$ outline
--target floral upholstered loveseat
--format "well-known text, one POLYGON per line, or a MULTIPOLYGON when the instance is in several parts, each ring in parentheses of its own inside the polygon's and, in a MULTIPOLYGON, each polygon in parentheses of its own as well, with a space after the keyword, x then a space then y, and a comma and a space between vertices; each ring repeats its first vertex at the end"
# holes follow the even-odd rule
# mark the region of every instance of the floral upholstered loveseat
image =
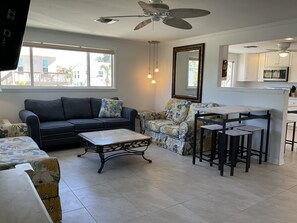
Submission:
POLYGON ((20 123, 16 124, 0 124, 0 171, 3 170, 13 168, 18 164, 27 163, 31 165, 33 170, 26 171, 31 179, 53 222, 60 222, 62 218, 62 214, 60 200, 58 190, 58 186, 60 178, 60 172, 58 160, 53 157, 49 157, 45 151, 40 150, 36 143, 31 138, 27 136, 28 130, 26 124, 20 123))
MULTIPOLYGON (((139 114, 141 122, 141 128, 145 135, 151 136, 154 143, 166 149, 168 149, 182 155, 187 155, 192 154, 193 150, 192 145, 194 134, 194 117, 197 112, 202 108, 213 107, 220 106, 215 103, 191 103, 190 101, 179 99, 170 99, 165 107, 164 111, 158 112, 142 112, 139 114)), ((205 134, 205 148, 210 148, 210 135, 205 134)), ((199 143, 200 137, 199 139, 200 134, 198 132, 197 137, 197 143, 199 143)), ((199 126, 203 125, 203 122, 197 122, 199 126)), ((200 127, 196 129, 200 132, 200 127)))

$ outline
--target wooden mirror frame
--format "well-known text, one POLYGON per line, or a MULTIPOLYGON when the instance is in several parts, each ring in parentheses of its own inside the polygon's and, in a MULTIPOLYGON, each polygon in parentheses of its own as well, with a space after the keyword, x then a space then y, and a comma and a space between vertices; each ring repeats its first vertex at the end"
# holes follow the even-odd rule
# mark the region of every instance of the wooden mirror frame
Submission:
POLYGON ((186 99, 195 102, 201 102, 202 96, 202 92, 203 74, 204 54, 205 43, 201 43, 199 44, 189 45, 185 46, 175 47, 173 49, 173 58, 172 77, 172 98, 186 99), (198 50, 199 52, 198 76, 197 81, 198 81, 197 85, 197 89, 196 96, 182 95, 178 95, 176 92, 176 63, 177 53, 179 52, 183 52, 192 51, 194 50, 198 50))

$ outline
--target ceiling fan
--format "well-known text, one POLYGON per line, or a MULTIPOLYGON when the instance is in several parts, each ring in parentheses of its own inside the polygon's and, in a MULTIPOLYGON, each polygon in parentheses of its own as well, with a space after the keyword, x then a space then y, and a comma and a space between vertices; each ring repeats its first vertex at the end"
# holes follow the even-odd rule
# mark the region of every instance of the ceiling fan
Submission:
POLYGON ((139 6, 141 7, 144 13, 143 15, 137 15, 115 16, 111 16, 101 17, 94 21, 110 24, 119 21, 117 18, 138 17, 146 17, 149 18, 139 23, 133 30, 138 30, 149 24, 153 21, 158 21, 162 20, 163 23, 167 25, 175 28, 184 29, 191 29, 192 25, 183 19, 186 18, 191 18, 205 16, 211 13, 210 12, 202 9, 184 8, 169 9, 169 6, 161 0, 149 0, 149 3, 144 2, 142 1, 138 1, 139 6))
POLYGON ((284 57, 285 57, 291 52, 297 52, 297 50, 289 49, 291 45, 291 42, 281 42, 277 44, 278 49, 267 49, 268 51, 275 52, 279 52, 279 56, 284 57))

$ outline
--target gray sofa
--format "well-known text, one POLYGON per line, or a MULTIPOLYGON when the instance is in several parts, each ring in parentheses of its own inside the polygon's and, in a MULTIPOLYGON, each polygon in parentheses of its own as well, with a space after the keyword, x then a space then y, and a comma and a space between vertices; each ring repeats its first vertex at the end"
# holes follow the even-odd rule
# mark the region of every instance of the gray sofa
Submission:
POLYGON ((93 98, 73 98, 61 97, 60 99, 44 101, 46 100, 40 100, 26 99, 24 103, 25 108, 19 112, 19 116, 22 121, 28 125, 29 129, 30 135, 39 146, 43 148, 46 147, 67 144, 76 143, 80 140, 77 134, 82 132, 97 131, 111 129, 125 128, 135 131, 135 119, 137 115, 137 111, 134 108, 122 107, 121 117, 117 118, 98 118, 101 106, 101 99, 93 98))

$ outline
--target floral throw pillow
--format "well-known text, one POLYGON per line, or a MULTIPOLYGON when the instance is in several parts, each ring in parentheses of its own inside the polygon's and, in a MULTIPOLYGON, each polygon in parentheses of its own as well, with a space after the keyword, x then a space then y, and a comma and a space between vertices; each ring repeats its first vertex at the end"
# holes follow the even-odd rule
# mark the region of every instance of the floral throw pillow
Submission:
POLYGON ((108 118, 121 117, 121 113, 122 109, 123 101, 120 100, 108 99, 103 98, 99 114, 99 118, 108 118))

